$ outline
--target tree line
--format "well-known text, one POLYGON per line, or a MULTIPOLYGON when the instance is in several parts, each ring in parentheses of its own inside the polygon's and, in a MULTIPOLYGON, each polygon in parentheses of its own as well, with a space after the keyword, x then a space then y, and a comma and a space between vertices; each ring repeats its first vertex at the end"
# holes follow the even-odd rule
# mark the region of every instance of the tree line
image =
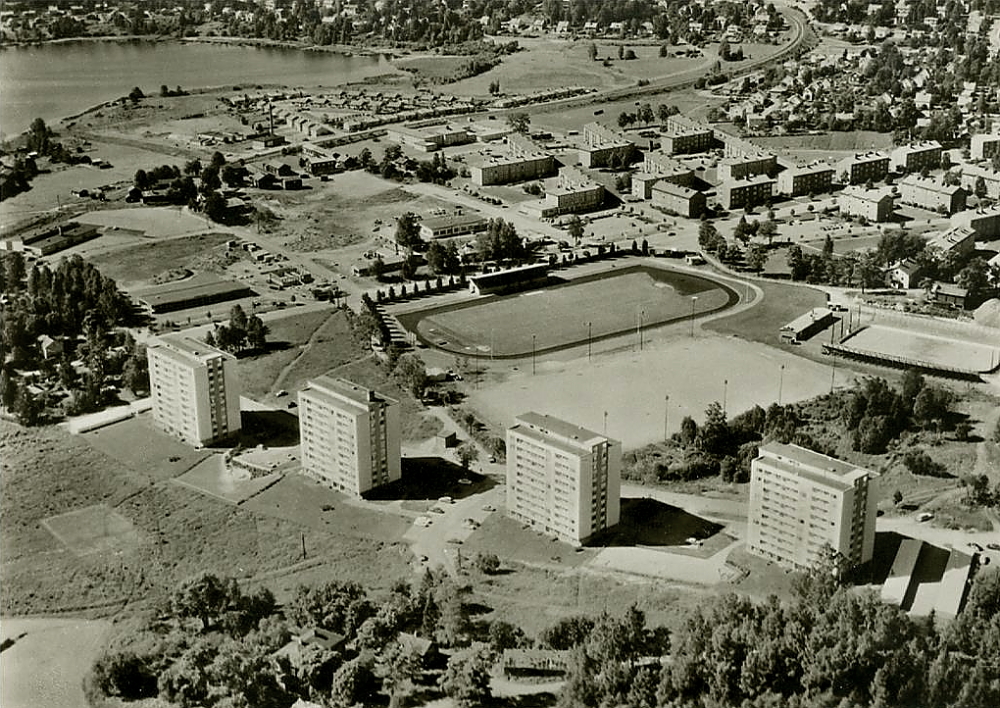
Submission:
POLYGON ((134 319, 133 303, 118 288, 115 282, 77 255, 61 259, 55 269, 37 262, 28 272, 23 253, 4 252, 0 261, 0 290, 5 296, 0 353, 3 363, 0 375, 0 397, 5 408, 15 411, 21 423, 32 425, 44 422, 47 397, 30 393, 27 389, 31 381, 48 390, 61 389, 70 395, 63 405, 63 414, 78 414, 98 409, 111 400, 108 384, 118 380, 135 391, 148 390, 148 374, 145 351, 130 335, 116 330, 134 319), (22 378, 17 371, 38 371, 36 379, 22 378), (84 361, 82 375, 72 362, 77 359, 84 361), (45 337, 52 341, 43 345, 45 337))

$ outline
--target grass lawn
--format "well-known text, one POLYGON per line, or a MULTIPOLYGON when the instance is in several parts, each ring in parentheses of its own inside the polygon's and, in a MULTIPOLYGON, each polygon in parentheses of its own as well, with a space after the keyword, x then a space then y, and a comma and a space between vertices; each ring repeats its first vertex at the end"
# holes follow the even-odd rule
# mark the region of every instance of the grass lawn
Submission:
POLYGON ((210 455, 207 450, 197 450, 155 428, 151 413, 146 413, 93 431, 81 436, 90 446, 116 460, 128 468, 143 473, 151 479, 160 480, 170 479, 190 469, 210 455), (137 440, 143 440, 141 445, 132 444, 137 440))
POLYGON ((152 241, 127 247, 123 249, 95 254, 87 258, 106 276, 112 278, 121 286, 147 282, 156 275, 172 269, 184 267, 195 257, 223 244, 233 236, 222 233, 211 233, 160 241, 152 241))
POLYGON ((775 346, 780 345, 779 328, 783 326, 811 308, 825 305, 827 300, 824 292, 804 286, 756 280, 755 285, 763 291, 763 300, 756 306, 744 311, 703 324, 704 328, 723 334, 735 335, 748 340, 775 346))
POLYGON ((505 563, 507 573, 485 577, 474 585, 473 598, 491 610, 481 617, 487 620, 504 620, 524 629, 529 636, 537 637, 540 632, 565 617, 584 615, 594 617, 603 612, 619 616, 633 603, 646 614, 647 625, 651 627, 664 626, 675 629, 680 627, 687 611, 704 603, 707 597, 715 596, 713 592, 672 586, 665 582, 590 573, 582 569, 544 568, 529 564, 505 563))
POLYGON ((496 356, 521 356, 557 349, 586 341, 589 329, 595 341, 634 330, 641 320, 643 326, 652 326, 674 320, 721 309, 735 302, 735 295, 712 280, 673 271, 636 265, 620 271, 610 271, 551 287, 493 299, 486 302, 435 311, 425 317, 420 313, 400 316, 403 324, 434 345, 456 353, 487 355, 492 347, 496 356))
POLYGON ((410 393, 401 389, 372 356, 346 364, 328 372, 330 376, 343 377, 369 388, 373 388, 401 402, 401 433, 404 441, 417 442, 431 438, 444 426, 437 417, 426 414, 422 405, 412 397, 410 393))
POLYGON ((371 536, 396 533, 389 519, 373 514, 367 523, 378 532, 368 535, 357 532, 358 521, 314 527, 305 523, 296 509, 314 496, 309 494, 294 498, 281 517, 231 505, 167 482, 150 483, 145 470, 134 470, 57 427, 26 430, 0 420, 0 456, 4 461, 2 476, 4 499, 0 546, 4 561, 0 594, 0 610, 6 615, 67 611, 95 615, 111 614, 129 603, 157 600, 182 580, 204 570, 246 579, 281 577, 290 584, 312 573, 332 577, 352 577, 380 588, 412 572, 401 549, 387 553, 387 542, 371 536), (139 543, 118 553, 93 553, 80 557, 67 549, 41 525, 45 519, 103 504, 133 527, 139 543), (307 558, 301 558, 304 541, 307 558))
MULTIPOLYGON (((238 363, 243 394, 258 401, 268 395, 281 373, 295 361, 296 367, 287 374, 294 381, 303 382, 308 378, 321 374, 330 368, 360 355, 361 351, 352 340, 347 316, 342 312, 330 311, 309 312, 273 320, 268 322, 269 332, 268 338, 270 351, 266 354, 240 359, 238 363), (324 358, 328 362, 324 366, 298 366, 304 362, 323 362, 324 358), (308 350, 302 349, 314 337, 312 347, 308 350)), ((302 386, 283 386, 287 390, 293 391, 302 386)))

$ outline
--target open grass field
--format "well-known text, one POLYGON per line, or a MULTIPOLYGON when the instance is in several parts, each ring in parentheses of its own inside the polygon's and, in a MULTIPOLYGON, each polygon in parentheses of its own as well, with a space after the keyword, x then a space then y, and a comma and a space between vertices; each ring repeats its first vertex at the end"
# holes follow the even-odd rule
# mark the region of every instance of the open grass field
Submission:
POLYGON ((993 369, 1000 358, 998 349, 995 345, 959 340, 876 324, 872 324, 854 333, 841 342, 845 346, 867 352, 872 352, 913 362, 923 362, 931 366, 985 372, 993 369))
MULTIPOLYGON (((358 510, 344 506, 343 519, 337 511, 325 514, 329 524, 310 526, 297 516, 298 497, 289 501, 281 516, 235 506, 168 482, 151 482, 145 470, 132 468, 92 447, 84 440, 55 427, 27 430, 0 420, 0 452, 4 498, 0 531, 0 551, 3 561, 0 583, 0 610, 6 615, 69 611, 91 616, 111 614, 130 604, 159 600, 180 581, 203 570, 251 580, 277 577, 292 587, 305 578, 351 577, 381 588, 411 573, 405 548, 389 553, 386 542, 364 532, 357 520, 358 510), (138 542, 115 553, 75 554, 48 531, 42 521, 101 505, 131 524, 138 542), (302 559, 303 538, 308 551, 302 559)), ((103 527, 102 516, 86 513, 83 528, 103 527)), ((382 516, 370 511, 368 525, 382 529, 382 516)), ((134 436, 121 444, 135 445, 134 436)))
POLYGON ((120 287, 126 288, 148 283, 154 276, 172 269, 185 267, 192 259, 224 244, 232 236, 222 233, 209 233, 159 241, 148 241, 116 250, 110 250, 87 255, 86 259, 94 264, 105 276, 113 278, 120 287))
POLYGON ((741 338, 774 346, 781 345, 779 328, 791 321, 810 308, 824 306, 827 300, 826 294, 819 290, 800 285, 794 285, 763 280, 756 280, 754 284, 764 293, 760 303, 749 309, 741 311, 730 316, 717 318, 705 324, 705 328, 722 334, 735 335, 741 338))
POLYGON ((645 328, 715 311, 734 304, 737 296, 727 287, 706 278, 658 268, 638 266, 619 271, 610 271, 559 285, 433 312, 422 317, 420 312, 401 316, 400 321, 428 344, 462 355, 516 357, 562 349, 588 340, 588 331, 594 342, 636 330, 640 324, 645 328))
POLYGON ((81 436, 91 447, 118 461, 126 467, 157 481, 173 478, 194 466, 210 455, 208 451, 195 449, 178 440, 162 434, 155 428, 151 413, 145 413, 109 426, 96 429, 81 436), (133 444, 140 439, 143 444, 133 444))

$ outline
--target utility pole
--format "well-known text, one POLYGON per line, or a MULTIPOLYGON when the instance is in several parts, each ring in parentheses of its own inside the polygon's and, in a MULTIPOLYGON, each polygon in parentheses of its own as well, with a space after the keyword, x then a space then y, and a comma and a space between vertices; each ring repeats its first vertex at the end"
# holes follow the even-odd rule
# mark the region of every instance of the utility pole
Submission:
POLYGON ((665 402, 664 425, 664 443, 668 442, 669 436, 668 417, 669 419, 669 395, 665 395, 665 402))

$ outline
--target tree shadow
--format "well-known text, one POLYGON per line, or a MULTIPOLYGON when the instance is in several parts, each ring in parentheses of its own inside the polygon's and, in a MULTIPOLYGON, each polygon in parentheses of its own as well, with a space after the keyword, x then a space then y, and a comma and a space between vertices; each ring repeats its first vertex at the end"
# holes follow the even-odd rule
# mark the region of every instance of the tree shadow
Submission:
POLYGON ((618 525, 589 545, 601 547, 640 546, 684 546, 688 537, 702 540, 712 537, 723 529, 722 525, 694 515, 684 510, 651 498, 622 498, 621 503, 621 517, 618 525))

